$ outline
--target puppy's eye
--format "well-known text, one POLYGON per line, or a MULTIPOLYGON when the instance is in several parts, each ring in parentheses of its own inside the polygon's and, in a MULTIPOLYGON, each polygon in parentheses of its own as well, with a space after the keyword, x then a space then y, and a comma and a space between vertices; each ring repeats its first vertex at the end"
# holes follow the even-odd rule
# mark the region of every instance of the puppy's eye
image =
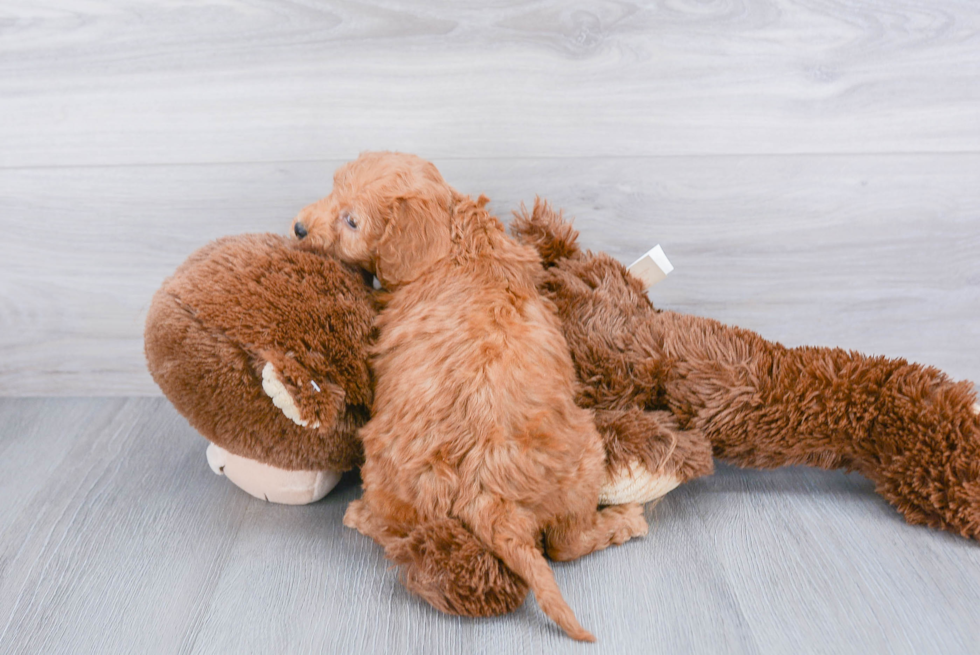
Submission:
POLYGON ((353 215, 348 211, 343 211, 340 216, 341 218, 350 229, 355 230, 358 228, 357 222, 353 215))

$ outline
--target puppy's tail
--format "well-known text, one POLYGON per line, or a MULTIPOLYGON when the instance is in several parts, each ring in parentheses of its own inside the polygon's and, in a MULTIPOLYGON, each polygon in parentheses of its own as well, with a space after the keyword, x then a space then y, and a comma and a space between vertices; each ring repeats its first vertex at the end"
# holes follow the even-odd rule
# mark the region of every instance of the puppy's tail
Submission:
POLYGON ((596 638, 579 624, 572 610, 562 596, 549 566, 542 553, 529 544, 520 543, 513 539, 504 538, 495 543, 498 556, 514 571, 527 581, 534 594, 541 609, 572 638, 580 641, 595 642, 596 638))
POLYGON ((572 638, 580 641, 595 642, 595 637, 580 625, 572 610, 562 596, 547 561, 542 552, 532 544, 519 526, 521 509, 507 508, 511 511, 502 511, 488 521, 485 512, 474 521, 468 521, 474 533, 488 544, 504 564, 527 582, 543 612, 572 638))

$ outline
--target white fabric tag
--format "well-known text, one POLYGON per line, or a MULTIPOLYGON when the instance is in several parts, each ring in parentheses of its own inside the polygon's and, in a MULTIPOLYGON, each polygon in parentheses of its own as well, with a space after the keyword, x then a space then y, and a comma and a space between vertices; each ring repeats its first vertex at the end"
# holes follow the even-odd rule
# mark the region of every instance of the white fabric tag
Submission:
POLYGON ((645 291, 662 280, 672 271, 673 267, 662 250, 661 246, 657 245, 628 267, 628 271, 642 281, 645 291))

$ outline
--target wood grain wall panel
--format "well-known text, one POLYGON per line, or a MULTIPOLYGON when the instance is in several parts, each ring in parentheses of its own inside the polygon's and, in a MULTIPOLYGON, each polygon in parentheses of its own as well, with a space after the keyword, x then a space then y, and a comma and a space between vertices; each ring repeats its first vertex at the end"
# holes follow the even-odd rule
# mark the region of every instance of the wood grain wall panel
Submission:
MULTIPOLYGON (((650 293, 657 305, 741 325, 788 344, 836 345, 939 365, 956 377, 980 380, 980 258, 980 155, 938 155, 792 156, 503 160, 435 159, 447 179, 464 193, 488 193, 499 216, 540 194, 573 215, 585 245, 607 251, 627 264, 659 242, 677 269, 650 293)), ((154 290, 192 250, 221 235, 253 231, 286 231, 291 217, 306 203, 329 191, 332 172, 342 161, 192 166, 139 166, 0 170, 0 225, 6 237, 0 242, 0 395, 156 394, 144 367, 141 338, 143 317, 154 290)))
POLYGON ((641 155, 956 152, 980 151, 980 6, 973 2, 909 0, 880 3, 809 0, 681 0, 641 2, 539 0, 535 2, 277 2, 258 0, 212 0, 178 5, 149 0, 36 0, 5 3, 0 55, 0 167, 348 159, 362 149, 399 148, 433 157, 502 158, 641 155))

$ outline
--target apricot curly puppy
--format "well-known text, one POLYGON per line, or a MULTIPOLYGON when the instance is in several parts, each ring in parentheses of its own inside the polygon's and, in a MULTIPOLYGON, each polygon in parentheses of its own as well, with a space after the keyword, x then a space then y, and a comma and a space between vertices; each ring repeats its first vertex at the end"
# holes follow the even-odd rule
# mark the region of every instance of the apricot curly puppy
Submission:
POLYGON ((597 509, 599 487, 604 475, 604 449, 590 413, 574 404, 575 375, 568 349, 552 307, 539 296, 535 286, 543 271, 537 252, 508 238, 501 223, 484 209, 486 198, 475 201, 452 190, 432 164, 412 155, 370 152, 338 170, 331 195, 301 211, 294 224, 295 233, 342 260, 373 272, 390 294, 377 322, 379 333, 373 356, 376 384, 373 417, 362 430, 366 461, 362 469, 364 496, 348 508, 344 522, 383 545, 390 554, 405 546, 406 535, 420 522, 457 519, 530 586, 542 610, 574 639, 592 641, 561 595, 542 550, 542 535, 550 558, 567 561, 647 532, 641 507, 634 504, 597 509))

